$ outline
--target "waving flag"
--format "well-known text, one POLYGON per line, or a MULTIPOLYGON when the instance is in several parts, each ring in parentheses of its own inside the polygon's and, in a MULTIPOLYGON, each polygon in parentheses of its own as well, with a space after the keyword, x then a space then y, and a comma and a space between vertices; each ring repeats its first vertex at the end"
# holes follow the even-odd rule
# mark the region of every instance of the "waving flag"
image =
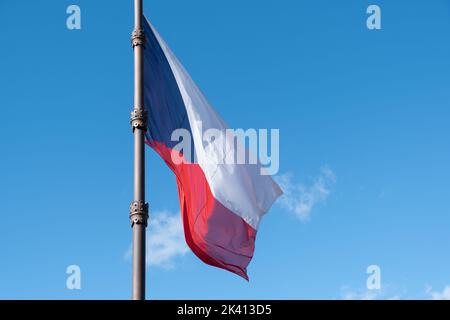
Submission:
MULTIPOLYGON (((163 159, 175 174, 177 180, 180 205, 186 241, 191 250, 205 263, 234 272, 248 280, 247 267, 253 255, 257 230, 262 216, 266 213, 278 196, 282 193, 279 187, 269 176, 261 175, 260 166, 256 164, 239 164, 221 163, 210 160, 222 157, 218 148, 203 139, 202 132, 210 129, 225 130, 226 126, 189 75, 151 24, 144 18, 144 29, 147 41, 144 52, 144 104, 148 114, 148 129, 146 133, 146 141, 163 159), (172 133, 178 129, 182 129, 190 134, 193 152, 188 158, 182 151, 179 156, 184 157, 183 162, 175 161, 173 156, 178 141, 172 141, 172 133)), ((229 140, 225 140, 225 151, 235 147, 229 140)))

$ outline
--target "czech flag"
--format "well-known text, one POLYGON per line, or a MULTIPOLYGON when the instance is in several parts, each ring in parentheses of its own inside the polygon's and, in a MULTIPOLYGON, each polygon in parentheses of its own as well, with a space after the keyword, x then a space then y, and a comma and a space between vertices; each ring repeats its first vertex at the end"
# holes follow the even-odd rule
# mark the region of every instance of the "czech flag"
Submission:
POLYGON ((210 160, 221 156, 220 151, 236 148, 229 140, 224 139, 225 147, 218 147, 210 141, 205 141, 202 133, 210 128, 225 131, 227 127, 164 41, 147 19, 143 19, 146 42, 144 53, 144 101, 148 116, 148 126, 146 134, 146 143, 158 153, 175 174, 178 187, 180 206, 186 242, 196 256, 207 264, 228 270, 248 280, 247 267, 253 256, 256 235, 261 218, 269 209, 273 203, 282 193, 278 185, 268 175, 261 175, 261 166, 257 164, 236 164, 222 163, 210 160), (191 135, 192 153, 188 160, 183 152, 178 152, 184 161, 174 161, 175 147, 179 142, 172 139, 172 133, 178 129, 183 129, 191 135))

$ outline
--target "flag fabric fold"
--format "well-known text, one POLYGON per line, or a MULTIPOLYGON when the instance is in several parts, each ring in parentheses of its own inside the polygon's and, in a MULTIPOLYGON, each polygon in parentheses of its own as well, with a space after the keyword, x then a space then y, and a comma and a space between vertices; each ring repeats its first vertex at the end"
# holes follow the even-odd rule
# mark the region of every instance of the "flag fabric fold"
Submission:
MULTIPOLYGON (((240 164, 218 163, 210 160, 220 155, 216 146, 201 135, 208 129, 226 130, 227 127, 153 26, 144 17, 143 26, 147 41, 144 52, 144 102, 148 115, 148 126, 146 134, 146 143, 158 153, 175 174, 178 188, 180 207, 186 242, 196 256, 206 263, 232 272, 248 280, 247 267, 253 257, 256 234, 262 216, 266 213, 282 191, 270 176, 261 175, 259 164, 240 164), (179 128, 190 134, 193 153, 189 156, 175 148, 179 141, 172 141, 172 133, 179 128), (174 154, 185 161, 174 161, 174 154)), ((224 139, 224 149, 234 148, 230 141, 224 139)))

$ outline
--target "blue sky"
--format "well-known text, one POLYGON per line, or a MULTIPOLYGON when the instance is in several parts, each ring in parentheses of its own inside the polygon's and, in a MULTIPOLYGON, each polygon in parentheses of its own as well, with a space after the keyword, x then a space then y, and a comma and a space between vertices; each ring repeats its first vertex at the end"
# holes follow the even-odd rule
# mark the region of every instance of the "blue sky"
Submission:
MULTIPOLYGON (((147 149, 147 195, 154 221, 154 236, 169 236, 172 246, 149 262, 147 284, 148 298, 227 298, 320 299, 361 298, 443 298, 450 296, 450 237, 450 169, 450 131, 448 123, 450 116, 450 5, 447 0, 421 1, 365 1, 357 0, 261 1, 165 1, 147 0, 144 5, 145 13, 228 124, 234 128, 280 128, 280 176, 289 192, 266 216, 259 231, 254 258, 249 268, 250 282, 222 270, 205 265, 186 249, 177 228, 178 197, 174 175, 151 149, 147 149), (375 264, 381 268, 382 289, 370 292, 366 288, 366 267, 375 264), (382 11, 382 30, 368 31, 366 10, 369 4, 378 4, 382 11), (313 199, 307 212, 296 209, 306 198, 313 199)), ((133 57, 129 39, 133 24, 132 1, 76 1, 4 1, 0 3, 0 106, 0 298, 39 299, 126 299, 130 298, 131 262, 127 256, 131 239, 127 208, 132 198, 132 136, 128 119, 133 101, 133 57), (73 3, 81 7, 82 30, 66 29, 66 7, 73 3), (66 290, 67 266, 80 265, 82 290, 66 290)))

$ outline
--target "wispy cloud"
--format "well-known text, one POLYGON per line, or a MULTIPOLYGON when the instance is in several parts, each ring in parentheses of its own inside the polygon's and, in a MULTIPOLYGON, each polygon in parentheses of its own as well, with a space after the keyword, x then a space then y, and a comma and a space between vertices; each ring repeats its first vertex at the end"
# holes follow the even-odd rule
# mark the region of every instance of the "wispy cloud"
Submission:
POLYGON ((309 186, 302 183, 297 183, 293 181, 293 174, 289 173, 274 177, 280 186, 284 193, 284 194, 279 201, 280 205, 297 216, 301 220, 305 221, 309 220, 313 207, 326 200, 330 194, 334 185, 335 185, 337 178, 333 171, 328 167, 322 167, 318 176, 314 178, 309 186))
MULTIPOLYGON (((175 214, 165 211, 150 214, 151 216, 147 230, 146 259, 147 266, 154 266, 166 269, 174 269, 174 260, 178 257, 184 256, 189 251, 184 238, 184 233, 180 214, 175 214)), ((131 257, 131 246, 126 255, 129 260, 131 257)))
POLYGON ((348 286, 341 287, 341 299, 344 300, 397 300, 401 299, 401 294, 397 293, 393 293, 394 290, 388 285, 384 285, 382 289, 378 290, 367 290, 369 289, 361 290, 355 290, 348 286))
POLYGON ((354 290, 347 286, 343 286, 341 289, 341 299, 344 300, 376 300, 380 295, 380 290, 354 290))
POLYGON ((430 297, 433 300, 450 300, 450 285, 447 285, 441 292, 437 291, 433 291, 431 286, 427 286, 426 288, 426 292, 430 297))

